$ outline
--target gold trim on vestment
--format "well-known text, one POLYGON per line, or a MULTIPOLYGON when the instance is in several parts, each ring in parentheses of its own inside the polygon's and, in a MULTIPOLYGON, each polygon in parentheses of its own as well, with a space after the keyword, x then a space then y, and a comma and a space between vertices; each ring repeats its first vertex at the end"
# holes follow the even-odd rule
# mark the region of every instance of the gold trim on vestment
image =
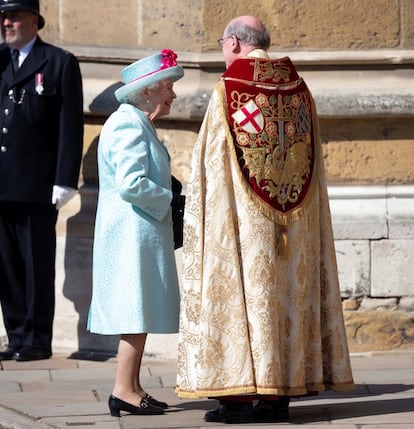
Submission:
POLYGON ((247 80, 231 77, 223 77, 222 80, 225 81, 232 81, 245 84, 246 85, 258 88, 266 89, 268 90, 275 89, 279 89, 286 90, 291 89, 297 86, 303 82, 302 78, 297 79, 299 80, 294 81, 284 84, 269 84, 271 83, 266 84, 247 80))
POLYGON ((353 382, 331 384, 321 383, 311 383, 305 386, 287 387, 288 386, 268 387, 264 388, 259 386, 240 387, 228 389, 199 389, 196 391, 186 391, 176 385, 175 391, 181 398, 196 399, 211 397, 235 396, 252 394, 257 395, 271 395, 288 396, 292 397, 297 396, 305 396, 312 392, 330 391, 341 392, 348 391, 355 387, 353 382))

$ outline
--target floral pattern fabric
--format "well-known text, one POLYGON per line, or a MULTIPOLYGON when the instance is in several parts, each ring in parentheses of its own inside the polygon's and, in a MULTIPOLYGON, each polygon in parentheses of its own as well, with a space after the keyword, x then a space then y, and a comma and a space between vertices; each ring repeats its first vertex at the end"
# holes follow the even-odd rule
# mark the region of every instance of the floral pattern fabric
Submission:
MULTIPOLYGON (((194 149, 192 169, 187 190, 184 232, 183 261, 177 383, 176 392, 182 398, 215 397, 244 394, 304 395, 308 393, 327 389, 346 390, 354 388, 343 319, 331 222, 323 165, 319 162, 318 179, 302 215, 288 227, 287 257, 279 255, 279 242, 282 232, 281 226, 262 212, 257 202, 246 190, 246 180, 241 171, 231 133, 227 123, 227 109, 223 83, 219 81, 211 100, 194 149)), ((316 156, 321 157, 316 115, 313 104, 314 129, 318 152, 316 156)))

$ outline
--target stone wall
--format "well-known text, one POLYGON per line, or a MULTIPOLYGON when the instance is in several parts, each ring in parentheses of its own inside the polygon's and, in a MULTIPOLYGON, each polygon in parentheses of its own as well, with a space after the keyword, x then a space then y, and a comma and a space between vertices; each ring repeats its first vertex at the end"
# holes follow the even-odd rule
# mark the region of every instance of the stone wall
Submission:
POLYGON ((54 43, 91 48, 156 49, 166 46, 178 51, 202 53, 217 50, 217 40, 228 20, 235 16, 247 14, 254 14, 260 17, 270 30, 273 42, 271 50, 299 50, 304 52, 344 50, 348 51, 382 49, 412 49, 414 45, 414 22, 412 18, 414 6, 412 0, 262 0, 254 2, 254 9, 250 0, 224 3, 220 0, 157 0, 150 3, 143 0, 47 0, 41 0, 41 9, 46 19, 47 25, 43 32, 46 38, 54 43))
MULTIPOLYGON (((160 136, 169 148, 173 161, 173 173, 186 183, 189 172, 192 148, 212 90, 225 65, 217 44, 226 23, 234 16, 253 13, 261 18, 269 28, 272 38, 271 54, 275 57, 289 55, 307 82, 314 95, 319 113, 325 165, 328 179, 342 295, 351 351, 376 350, 413 346, 414 246, 414 79, 414 2, 410 0, 257 0, 252 11, 251 1, 224 2, 220 0, 158 0, 151 2, 139 0, 41 0, 41 10, 47 22, 40 35, 47 41, 64 47, 75 53, 80 61, 84 84, 86 128, 84 154, 79 195, 60 212, 58 226, 57 283, 57 301, 54 348, 115 350, 117 339, 90 335, 85 330, 91 287, 93 228, 97 194, 96 147, 100 129, 106 118, 117 106, 112 93, 119 83, 119 72, 124 66, 137 59, 166 47, 176 50, 186 75, 175 86, 178 96, 170 116, 157 124, 160 136)), ((170 345, 161 353, 158 340, 149 340, 147 353, 175 354, 174 335, 161 340, 170 345)))

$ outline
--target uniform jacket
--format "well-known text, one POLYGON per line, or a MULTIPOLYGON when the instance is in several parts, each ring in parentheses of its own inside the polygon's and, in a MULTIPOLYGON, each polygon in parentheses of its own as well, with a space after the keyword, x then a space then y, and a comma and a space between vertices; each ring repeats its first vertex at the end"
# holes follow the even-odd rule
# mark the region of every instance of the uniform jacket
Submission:
POLYGON ((15 75, 12 69, 10 50, 5 44, 0 44, 0 201, 51 203, 53 184, 77 188, 82 152, 83 128, 83 104, 81 75, 78 63, 74 55, 57 47, 45 43, 38 37, 31 51, 15 75))

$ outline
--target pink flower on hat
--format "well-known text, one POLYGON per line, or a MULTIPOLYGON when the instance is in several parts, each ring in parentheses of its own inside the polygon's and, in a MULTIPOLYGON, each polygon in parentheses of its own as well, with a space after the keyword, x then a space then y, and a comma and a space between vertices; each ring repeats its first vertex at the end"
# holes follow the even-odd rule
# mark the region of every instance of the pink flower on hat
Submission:
POLYGON ((171 67, 177 66, 177 62, 176 61, 177 55, 172 50, 168 49, 164 49, 160 52, 163 57, 162 62, 160 68, 160 70, 165 69, 171 67))

